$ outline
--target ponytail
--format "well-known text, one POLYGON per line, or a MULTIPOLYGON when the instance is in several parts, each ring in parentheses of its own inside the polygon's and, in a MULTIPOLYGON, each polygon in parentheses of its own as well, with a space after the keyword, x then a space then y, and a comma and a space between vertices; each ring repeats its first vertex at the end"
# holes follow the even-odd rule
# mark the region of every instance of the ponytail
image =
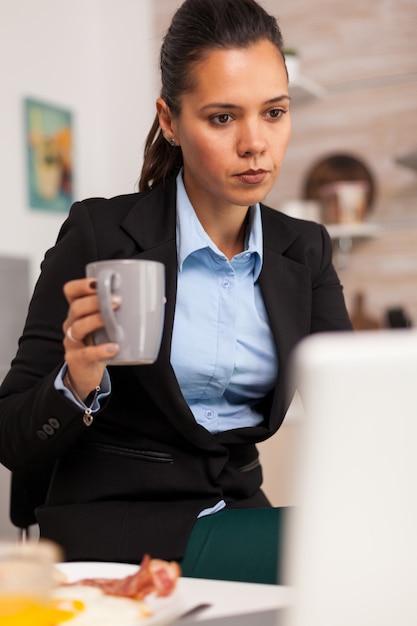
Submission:
POLYGON ((162 134, 159 124, 158 116, 156 116, 146 140, 144 151, 144 160, 139 185, 139 191, 144 191, 153 187, 164 180, 168 174, 174 171, 179 171, 183 164, 182 152, 180 147, 173 147, 166 141, 162 134))

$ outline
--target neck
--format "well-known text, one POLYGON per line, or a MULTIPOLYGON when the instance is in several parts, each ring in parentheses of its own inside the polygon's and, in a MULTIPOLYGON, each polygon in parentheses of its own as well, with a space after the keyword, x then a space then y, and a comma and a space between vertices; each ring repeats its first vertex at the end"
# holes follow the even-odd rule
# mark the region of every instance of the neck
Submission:
POLYGON ((220 212, 214 216, 211 212, 207 215, 198 211, 196 213, 205 231, 223 254, 229 259, 243 251, 245 246, 246 231, 249 212, 247 208, 237 206, 232 215, 229 213, 224 214, 220 212))

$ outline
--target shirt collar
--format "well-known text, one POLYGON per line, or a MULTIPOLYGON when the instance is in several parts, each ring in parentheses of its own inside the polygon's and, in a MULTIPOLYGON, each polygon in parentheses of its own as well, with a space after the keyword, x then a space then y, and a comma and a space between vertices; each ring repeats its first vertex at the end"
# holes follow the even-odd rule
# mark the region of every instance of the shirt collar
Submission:
MULTIPOLYGON (((188 256, 198 250, 205 248, 209 248, 218 255, 224 256, 207 234, 201 224, 188 197, 183 181, 183 170, 181 170, 177 177, 177 220, 176 233, 178 264, 180 272, 185 260, 188 256)), ((249 231, 245 248, 245 252, 253 252, 255 257, 254 270, 254 281, 258 278, 262 267, 263 253, 263 242, 261 212, 259 203, 250 207, 250 212, 249 231)))

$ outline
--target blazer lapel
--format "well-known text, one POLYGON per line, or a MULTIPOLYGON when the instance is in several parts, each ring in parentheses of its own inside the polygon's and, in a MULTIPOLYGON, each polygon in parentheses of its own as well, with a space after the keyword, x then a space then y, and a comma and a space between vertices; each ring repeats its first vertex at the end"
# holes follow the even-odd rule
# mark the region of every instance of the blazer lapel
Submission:
POLYGON ((280 362, 285 362, 294 345, 308 330, 310 316, 311 296, 305 296, 311 293, 310 284, 310 273, 308 268, 286 256, 286 252, 298 237, 298 233, 285 222, 280 220, 280 214, 276 211, 270 209, 262 213, 264 246, 264 256, 262 269, 259 280, 267 312, 269 316, 272 331, 279 347, 279 354, 280 362))
MULTIPOLYGON (((286 256, 288 250, 298 237, 298 233, 285 222, 281 220, 278 212, 271 209, 262 210, 264 244, 264 256, 262 269, 259 280, 273 335, 276 343, 279 361, 279 374, 274 394, 271 416, 280 416, 284 414, 291 399, 290 380, 282 374, 287 372, 290 355, 295 345, 309 332, 311 301, 310 273, 308 268, 286 256)), ((270 430, 275 431, 281 422, 268 424, 270 430)))
POLYGON ((215 445, 212 435, 205 429, 196 423, 193 415, 183 397, 170 361, 171 342, 175 308, 177 284, 176 214, 176 188, 175 179, 168 179, 166 186, 160 185, 141 198, 134 206, 122 224, 122 228, 136 241, 139 250, 135 258, 159 261, 164 264, 166 275, 166 296, 165 319, 160 351, 157 361, 151 366, 135 366, 135 374, 164 414, 191 442, 204 448, 215 445))

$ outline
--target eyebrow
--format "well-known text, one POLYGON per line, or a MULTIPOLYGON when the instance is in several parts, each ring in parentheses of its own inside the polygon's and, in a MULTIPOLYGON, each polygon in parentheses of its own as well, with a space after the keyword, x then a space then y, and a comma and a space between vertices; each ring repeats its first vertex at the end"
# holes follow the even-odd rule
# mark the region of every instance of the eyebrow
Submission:
MULTIPOLYGON (((223 102, 214 102, 203 106, 201 109, 203 111, 207 109, 215 108, 230 109, 242 109, 243 107, 231 103, 223 102)), ((284 94, 283 95, 272 98, 262 103, 262 106, 267 106, 273 104, 277 104, 285 100, 291 101, 290 95, 284 94)))

